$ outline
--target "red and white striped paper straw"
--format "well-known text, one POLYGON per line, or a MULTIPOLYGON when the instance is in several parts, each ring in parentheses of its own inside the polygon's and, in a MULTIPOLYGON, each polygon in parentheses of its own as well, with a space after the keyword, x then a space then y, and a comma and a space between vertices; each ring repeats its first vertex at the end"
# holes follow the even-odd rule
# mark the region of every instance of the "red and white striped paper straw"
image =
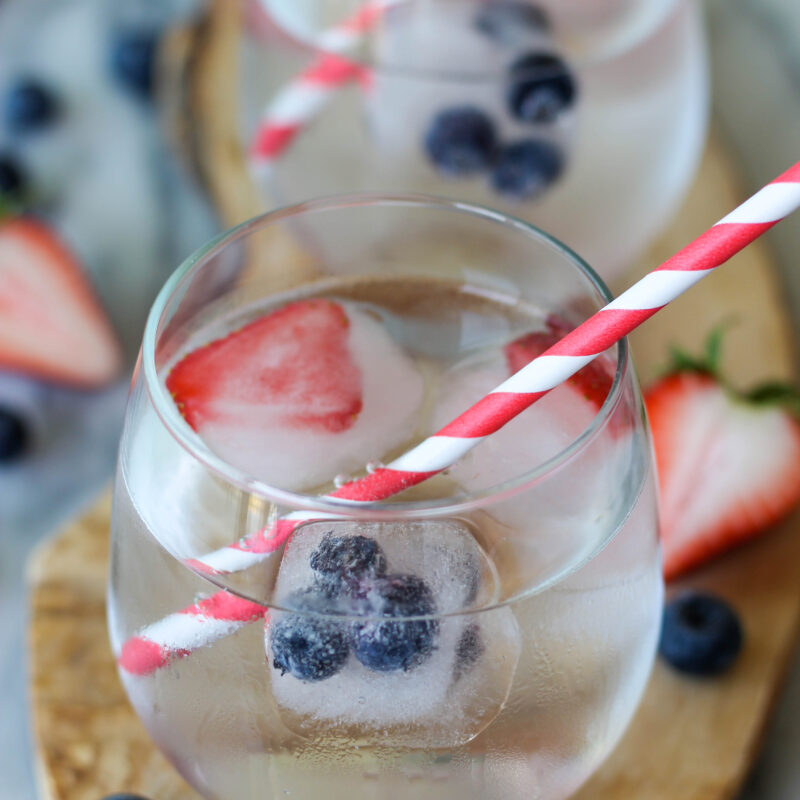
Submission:
MULTIPOLYGON (((355 80, 366 80, 367 72, 363 66, 343 56, 362 42, 367 32, 373 28, 387 8, 405 0, 369 0, 347 19, 316 37, 313 44, 322 52, 312 63, 282 88, 270 102, 262 115, 255 132, 250 150, 251 167, 255 174, 261 174, 282 155, 307 124, 317 116, 341 87, 355 80)), ((262 0, 266 12, 270 13, 265 0, 262 0)))
MULTIPOLYGON (((392 463, 338 489, 327 497, 358 501, 378 501, 398 493, 442 471, 543 396, 727 260, 791 212, 800 207, 800 161, 693 241, 508 379, 449 424, 392 463)), ((118 662, 122 670, 139 675, 149 674, 168 663, 224 637, 264 615, 267 609, 223 591, 150 625, 124 643, 118 662)), ((260 560, 283 543, 301 520, 315 517, 302 511, 253 536, 258 545, 232 545, 195 561, 213 572, 224 562, 226 551, 246 552, 260 560)))

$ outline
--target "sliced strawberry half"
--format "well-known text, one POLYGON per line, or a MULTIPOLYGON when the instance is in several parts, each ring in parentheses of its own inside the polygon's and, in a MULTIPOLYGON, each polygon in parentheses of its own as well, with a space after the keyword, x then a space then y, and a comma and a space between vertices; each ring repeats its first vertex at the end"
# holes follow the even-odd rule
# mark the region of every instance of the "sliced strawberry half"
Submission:
MULTIPOLYGON (((572 330, 566 323, 555 315, 550 315, 546 322, 547 330, 530 333, 515 340, 506 346, 505 353, 510 370, 514 373, 521 369, 561 339, 572 330)), ((613 372, 609 367, 608 360, 600 356, 588 364, 569 379, 567 383, 580 392, 586 400, 592 403, 596 410, 600 409, 609 393, 613 382, 613 372)))
POLYGON ((352 426, 362 408, 361 374, 350 353, 348 345, 349 320, 342 306, 329 300, 313 299, 293 303, 260 318, 223 338, 192 351, 174 366, 167 377, 166 385, 183 416, 192 428, 200 433, 210 425, 238 427, 256 426, 260 421, 270 426, 335 433, 343 432, 352 426))
POLYGON ((122 361, 119 345, 110 323, 77 262, 47 226, 34 220, 20 217, 0 224, 0 368, 23 372, 41 378, 83 387, 96 387, 107 383, 119 373, 122 361))
POLYGON ((786 515, 800 500, 800 425, 785 406, 776 401, 787 392, 769 387, 744 397, 723 386, 711 372, 694 370, 674 373, 654 384, 645 395, 658 468, 661 530, 665 578, 672 578, 757 535, 786 515))

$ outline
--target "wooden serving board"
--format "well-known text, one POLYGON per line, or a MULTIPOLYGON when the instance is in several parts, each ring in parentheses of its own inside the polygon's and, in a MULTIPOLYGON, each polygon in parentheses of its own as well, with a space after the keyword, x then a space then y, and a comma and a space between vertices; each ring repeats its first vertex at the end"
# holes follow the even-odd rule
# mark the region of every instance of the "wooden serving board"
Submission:
MULTIPOLYGON (((764 725, 794 643, 800 617, 800 513, 766 537, 724 557, 679 584, 710 589, 728 598, 741 614, 748 642, 734 669, 722 678, 707 681, 687 680, 657 662, 645 699, 620 746, 577 797, 581 800, 722 800, 733 797, 756 754, 764 725)), ((107 497, 85 517, 34 553, 29 568, 31 611, 29 650, 31 690, 41 796, 49 800, 96 800, 114 791, 135 791, 156 800, 184 800, 197 797, 155 749, 128 704, 117 677, 107 640, 104 613, 109 504, 107 497)), ((727 338, 726 368, 743 384, 762 378, 791 376, 794 360, 789 329, 778 285, 764 244, 758 242, 644 326, 633 338, 635 358, 644 379, 652 378, 672 341, 697 348, 711 324, 734 315, 740 321, 727 338)), ((716 141, 711 142, 694 187, 679 217, 637 272, 662 260, 733 207, 740 195, 724 153, 716 141)))

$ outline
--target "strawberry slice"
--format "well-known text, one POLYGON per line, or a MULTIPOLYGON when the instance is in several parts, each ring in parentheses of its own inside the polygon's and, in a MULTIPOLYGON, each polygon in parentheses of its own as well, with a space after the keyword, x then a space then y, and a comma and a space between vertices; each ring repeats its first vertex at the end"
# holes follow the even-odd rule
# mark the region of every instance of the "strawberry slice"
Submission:
POLYGON ((341 305, 328 300, 314 299, 293 303, 260 318, 225 337, 189 353, 170 372, 166 384, 184 418, 196 432, 211 424, 240 425, 251 420, 269 417, 270 424, 283 427, 338 433, 345 431, 353 425, 362 408, 360 371, 350 356, 348 345, 349 321, 341 305))
MULTIPOLYGON (((515 373, 561 339, 573 329, 555 315, 550 315, 545 323, 548 330, 530 333, 515 340, 506 346, 505 353, 509 369, 515 373)), ((599 356, 566 381, 599 411, 610 391, 613 381, 613 373, 607 359, 599 356)))
POLYGON ((0 224, 0 368, 23 372, 37 377, 83 387, 99 387, 115 377, 121 368, 121 352, 110 323, 79 266, 63 245, 45 225, 32 219, 18 217, 0 224))
POLYGON ((712 368, 695 363, 691 370, 673 373, 654 384, 645 395, 657 461, 660 493, 660 516, 665 578, 671 579, 730 548, 756 536, 786 515, 800 500, 800 426, 784 405, 787 399, 798 399, 795 391, 765 387, 746 396, 736 394, 720 382, 712 368))

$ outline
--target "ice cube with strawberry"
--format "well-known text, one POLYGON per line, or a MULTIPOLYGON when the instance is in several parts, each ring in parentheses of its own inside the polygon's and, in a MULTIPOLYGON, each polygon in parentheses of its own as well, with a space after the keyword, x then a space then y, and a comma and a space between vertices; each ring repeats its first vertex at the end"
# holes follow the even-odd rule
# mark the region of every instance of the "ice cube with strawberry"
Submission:
POLYGON ((183 417, 216 454, 253 477, 289 490, 310 489, 330 482, 339 474, 360 471, 368 461, 384 458, 388 452, 412 439, 423 397, 423 379, 415 364, 374 317, 352 304, 319 298, 294 302, 266 314, 230 334, 191 351, 175 364, 165 379, 167 387, 183 417))
MULTIPOLYGON (((607 397, 613 381, 613 367, 607 357, 601 357, 588 365, 475 448, 449 469, 449 473, 467 490, 482 489, 521 476, 560 452, 591 424, 607 397)), ((439 385, 433 418, 433 429, 440 428, 566 335, 572 328, 555 314, 545 320, 543 329, 526 334, 510 342, 499 352, 491 351, 482 358, 462 362, 444 374, 439 385)))

